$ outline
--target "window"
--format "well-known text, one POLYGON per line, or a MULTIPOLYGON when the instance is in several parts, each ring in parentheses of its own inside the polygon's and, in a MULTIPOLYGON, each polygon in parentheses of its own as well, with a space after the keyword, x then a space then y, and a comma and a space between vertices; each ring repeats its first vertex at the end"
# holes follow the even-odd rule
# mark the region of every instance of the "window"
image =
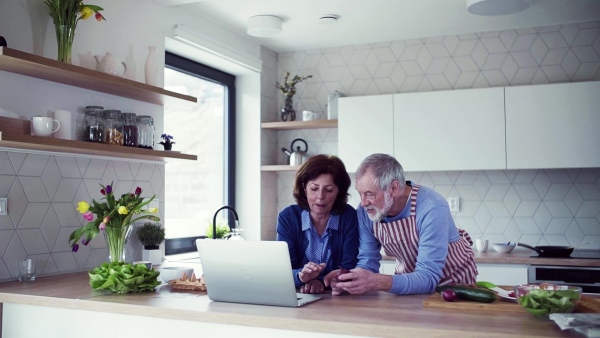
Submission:
MULTIPOLYGON (((215 210, 224 205, 234 206, 235 196, 235 153, 235 76, 223 72, 167 52, 165 56, 165 64, 164 77, 165 89, 197 97, 198 104, 170 101, 165 103, 164 132, 175 137, 173 150, 198 155, 198 161, 171 161, 165 165, 165 228, 167 237, 165 249, 167 255, 191 251, 195 251, 195 239, 205 234, 206 227, 211 223, 215 210)), ((230 216, 225 213, 218 218, 230 216)), ((230 217, 229 224, 234 221, 230 217)))

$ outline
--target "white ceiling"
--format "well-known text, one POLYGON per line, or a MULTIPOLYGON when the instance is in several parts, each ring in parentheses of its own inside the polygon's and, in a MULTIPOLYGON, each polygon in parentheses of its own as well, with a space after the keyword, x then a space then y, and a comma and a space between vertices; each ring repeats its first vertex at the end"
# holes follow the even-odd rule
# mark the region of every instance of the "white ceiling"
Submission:
POLYGON ((202 0, 154 0, 165 5, 174 5, 189 6, 191 10, 198 10, 245 36, 247 18, 256 15, 276 15, 283 19, 283 32, 276 37, 264 38, 249 37, 277 52, 305 50, 328 47, 410 39, 519 28, 524 28, 596 20, 600 20, 600 0, 530 0, 531 6, 524 11, 516 14, 491 17, 477 16, 469 13, 466 9, 466 0, 202 0), (333 25, 323 25, 318 22, 318 18, 326 14, 337 14, 341 18, 333 25))

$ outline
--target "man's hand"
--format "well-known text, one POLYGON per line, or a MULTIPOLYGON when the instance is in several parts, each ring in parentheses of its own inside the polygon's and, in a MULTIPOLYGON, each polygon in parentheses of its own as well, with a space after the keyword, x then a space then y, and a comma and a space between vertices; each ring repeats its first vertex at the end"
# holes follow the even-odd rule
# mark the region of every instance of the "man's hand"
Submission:
POLYGON ((338 277, 338 281, 335 288, 344 290, 352 294, 361 294, 370 291, 389 291, 392 285, 392 276, 383 274, 376 273, 360 268, 352 269, 350 273, 343 274, 338 277))
POLYGON ((340 269, 338 269, 332 271, 324 277, 324 280, 325 286, 331 286, 332 291, 332 295, 336 296, 337 295, 341 295, 344 291, 344 290, 337 287, 338 277, 340 273, 340 269))
POLYGON ((326 266, 326 263, 323 263, 317 264, 313 262, 308 262, 299 273, 298 276, 301 282, 306 283, 316 278, 326 266))

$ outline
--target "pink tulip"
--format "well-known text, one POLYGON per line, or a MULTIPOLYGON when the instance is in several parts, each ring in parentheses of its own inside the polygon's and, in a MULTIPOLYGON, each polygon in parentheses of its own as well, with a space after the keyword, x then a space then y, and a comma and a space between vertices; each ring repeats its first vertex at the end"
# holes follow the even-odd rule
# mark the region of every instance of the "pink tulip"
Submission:
POLYGON ((88 211, 83 214, 83 218, 87 221, 92 221, 93 219, 93 213, 89 211, 88 211))
POLYGON ((99 228, 100 230, 104 231, 106 227, 106 224, 104 223, 100 223, 99 228))

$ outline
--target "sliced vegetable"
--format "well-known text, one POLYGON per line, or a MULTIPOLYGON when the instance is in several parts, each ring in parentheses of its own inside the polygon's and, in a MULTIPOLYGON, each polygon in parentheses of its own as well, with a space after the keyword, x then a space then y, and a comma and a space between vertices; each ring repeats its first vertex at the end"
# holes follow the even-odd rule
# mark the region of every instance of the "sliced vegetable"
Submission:
POLYGON ((576 301, 580 299, 580 294, 574 290, 556 290, 532 289, 529 292, 518 297, 518 302, 524 307, 526 311, 536 316, 544 316, 550 313, 570 313, 575 309, 576 301))

